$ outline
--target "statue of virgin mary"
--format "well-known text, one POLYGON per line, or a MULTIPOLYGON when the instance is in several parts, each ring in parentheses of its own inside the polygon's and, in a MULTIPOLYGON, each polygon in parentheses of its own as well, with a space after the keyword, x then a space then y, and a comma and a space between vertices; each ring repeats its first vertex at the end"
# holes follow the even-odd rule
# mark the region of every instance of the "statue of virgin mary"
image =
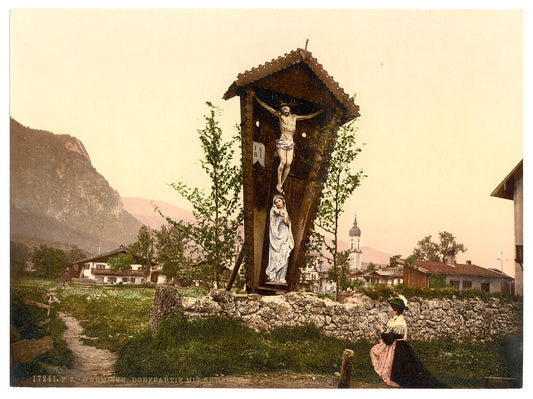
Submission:
POLYGON ((291 252, 294 247, 294 241, 291 228, 291 225, 284 198, 280 195, 275 195, 273 199, 273 205, 270 211, 269 252, 269 261, 266 273, 270 281, 286 284, 285 278, 287 271, 289 257, 291 252))

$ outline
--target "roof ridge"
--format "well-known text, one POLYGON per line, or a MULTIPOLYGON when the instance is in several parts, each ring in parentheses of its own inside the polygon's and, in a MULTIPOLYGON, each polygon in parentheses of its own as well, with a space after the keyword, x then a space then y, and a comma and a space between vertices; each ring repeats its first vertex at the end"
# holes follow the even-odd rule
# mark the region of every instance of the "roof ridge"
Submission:
POLYGON ((326 71, 321 63, 306 49, 298 48, 278 57, 238 74, 236 79, 231 85, 223 96, 223 99, 227 100, 237 95, 238 87, 243 87, 258 80, 271 75, 291 66, 299 63, 304 62, 309 68, 326 87, 339 102, 345 107, 348 114, 355 118, 359 116, 359 106, 356 105, 351 98, 342 88, 338 82, 326 71))
POLYGON ((481 275, 472 269, 478 269, 486 275, 503 277, 506 278, 512 278, 512 277, 502 272, 497 272, 485 267, 478 265, 474 264, 462 263, 458 263, 454 265, 450 265, 445 262, 441 262, 421 260, 416 260, 415 264, 419 269, 423 269, 429 273, 434 272, 431 270, 431 265, 448 268, 453 270, 454 268, 455 273, 449 273, 452 274, 464 274, 481 275), (467 269, 471 269, 471 273, 468 273, 467 269))
POLYGON ((103 257, 108 256, 114 253, 117 253, 123 250, 126 250, 127 252, 131 252, 131 251, 128 247, 121 244, 119 248, 96 255, 72 263, 78 263, 85 262, 103 257))

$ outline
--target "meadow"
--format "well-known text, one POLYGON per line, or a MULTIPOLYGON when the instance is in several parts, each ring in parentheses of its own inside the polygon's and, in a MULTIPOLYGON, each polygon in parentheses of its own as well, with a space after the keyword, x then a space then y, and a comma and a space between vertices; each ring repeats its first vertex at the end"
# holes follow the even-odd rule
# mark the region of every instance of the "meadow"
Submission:
MULTIPOLYGON (((383 384, 373 370, 368 351, 376 342, 351 342, 326 336, 313 326, 290 328, 279 328, 270 332, 257 333, 238 321, 214 317, 203 319, 188 319, 179 315, 166 319, 153 334, 149 328, 154 290, 154 286, 66 286, 57 290, 60 303, 53 306, 51 329, 57 349, 18 368, 15 377, 22 378, 30 373, 47 372, 39 365, 46 363, 69 368, 73 359, 59 337, 64 327, 56 315, 59 310, 77 318, 84 329, 84 343, 116 352, 115 375, 126 377, 172 377, 185 381, 223 375, 240 375, 254 373, 279 373, 288 372, 317 375, 333 375, 340 370, 343 350, 349 348, 355 351, 351 379, 380 388, 383 384)), ((522 337, 508 337, 504 339, 482 343, 462 342, 440 339, 429 341, 411 341, 412 346, 426 368, 442 381, 454 388, 480 388, 484 376, 521 378, 522 366, 522 337)), ((38 310, 30 308, 21 301, 22 296, 37 301, 47 285, 44 281, 12 281, 11 321, 16 323, 26 337, 39 337, 44 333, 34 326, 42 317, 38 310)), ((184 288, 179 294, 186 296, 201 296, 205 291, 184 288)))

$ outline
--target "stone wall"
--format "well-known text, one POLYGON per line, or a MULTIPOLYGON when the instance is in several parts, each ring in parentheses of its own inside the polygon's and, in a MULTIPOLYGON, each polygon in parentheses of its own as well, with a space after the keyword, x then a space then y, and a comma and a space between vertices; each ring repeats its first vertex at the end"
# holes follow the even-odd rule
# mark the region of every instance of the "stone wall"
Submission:
MULTIPOLYGON (((256 294, 240 295, 221 290, 214 290, 204 297, 198 298, 180 297, 174 287, 158 286, 155 294, 151 325, 154 330, 160 320, 167 315, 178 312, 190 317, 206 317, 212 315, 224 316, 240 320, 256 331, 273 329, 282 326, 298 326, 312 324, 321 329, 325 334, 352 341, 363 340, 378 340, 373 324, 376 320, 384 325, 388 319, 388 304, 372 300, 360 293, 348 298, 341 303, 319 298, 315 294, 309 293, 293 292, 277 296, 263 296, 256 294)), ((447 337, 457 340, 469 340, 482 341, 512 335, 522 335, 522 312, 520 307, 515 304, 493 299, 487 303, 476 299, 458 300, 409 298, 409 311, 405 314, 408 326, 408 339, 425 340, 447 337)))

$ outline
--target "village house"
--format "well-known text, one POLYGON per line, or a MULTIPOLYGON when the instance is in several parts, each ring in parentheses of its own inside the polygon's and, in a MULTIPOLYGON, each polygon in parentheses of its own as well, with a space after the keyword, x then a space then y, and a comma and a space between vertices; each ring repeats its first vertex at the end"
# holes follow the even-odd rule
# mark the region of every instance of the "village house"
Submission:
POLYGON ((368 284, 396 285, 403 283, 403 267, 389 267, 382 269, 377 269, 370 272, 362 275, 362 276, 368 284))
POLYGON ((317 293, 320 292, 320 272, 313 267, 305 267, 301 269, 300 282, 300 287, 305 291, 317 293))
POLYGON ((514 215, 515 266, 515 294, 523 296, 523 160, 521 160, 509 174, 494 190, 490 195, 494 197, 513 201, 514 215))
POLYGON ((364 272, 360 270, 356 270, 354 271, 351 269, 350 268, 351 272, 347 278, 350 281, 360 280, 364 281, 364 280, 363 276, 364 272))
POLYGON ((328 280, 328 271, 320 271, 319 273, 318 290, 319 293, 326 293, 330 294, 335 292, 336 290, 336 286, 334 281, 328 280))
POLYGON ((430 277, 439 275, 443 276, 447 285, 459 290, 471 289, 475 289, 491 293, 512 293, 514 279, 500 271, 493 269, 489 269, 475 265, 468 261, 464 264, 457 264, 453 255, 450 255, 446 263, 441 262, 423 261, 415 261, 413 265, 404 264, 403 281, 405 285, 417 287, 429 288, 430 277))
POLYGON ((141 263, 141 259, 130 251, 128 247, 122 246, 112 251, 81 260, 70 265, 68 269, 68 274, 67 281, 72 282, 84 282, 104 284, 144 284, 148 281, 154 283, 165 283, 165 277, 161 275, 156 265, 152 266, 148 279, 144 274, 141 263), (120 254, 132 254, 135 263, 131 265, 130 270, 112 270, 108 262, 109 259, 120 254))

